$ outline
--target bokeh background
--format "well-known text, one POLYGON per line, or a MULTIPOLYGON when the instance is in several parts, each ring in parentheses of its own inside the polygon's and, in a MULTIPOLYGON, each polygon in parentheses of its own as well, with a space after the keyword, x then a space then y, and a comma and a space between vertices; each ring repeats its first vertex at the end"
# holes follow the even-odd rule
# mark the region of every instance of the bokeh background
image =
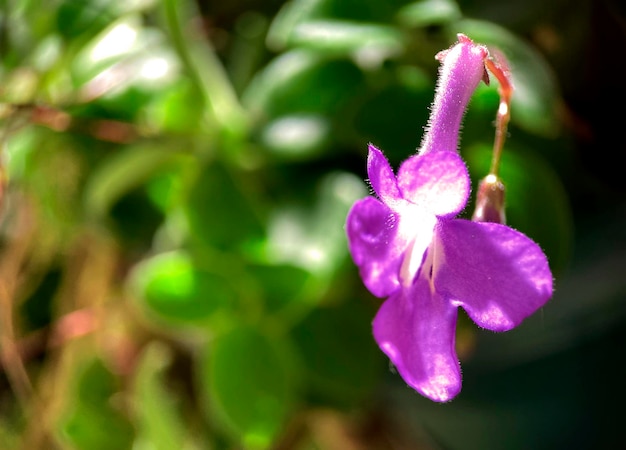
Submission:
MULTIPOLYGON (((626 164, 626 6, 618 0, 417 0, 196 0, 0 0, 0 137, 2 172, 0 239, 0 449, 170 450, 231 449, 325 450, 626 449, 626 189, 623 181, 626 164), (434 404, 408 388, 375 345, 370 324, 380 302, 365 290, 348 255, 343 227, 350 204, 368 194, 365 169, 367 143, 375 143, 396 166, 419 146, 439 66, 433 55, 453 44, 459 31, 507 56, 516 88, 501 174, 507 186, 507 222, 539 242, 549 258, 557 287, 552 301, 512 332, 497 334, 479 329, 461 312, 456 340, 465 378, 462 393, 449 404, 434 404)), ((497 82, 477 88, 464 122, 461 149, 475 183, 488 172, 498 98, 497 82)))

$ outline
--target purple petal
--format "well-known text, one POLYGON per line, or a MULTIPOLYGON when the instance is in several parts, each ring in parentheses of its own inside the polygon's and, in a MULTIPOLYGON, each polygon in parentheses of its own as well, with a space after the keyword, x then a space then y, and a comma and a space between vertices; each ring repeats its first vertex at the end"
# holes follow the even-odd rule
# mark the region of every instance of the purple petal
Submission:
POLYGON ((465 207, 470 191, 470 181, 467 169, 462 159, 458 154, 451 152, 434 152, 429 154, 412 156, 402 164, 398 173, 398 186, 404 198, 423 207, 434 215, 443 216, 453 216, 457 214, 465 207))
POLYGON ((389 204, 393 202, 401 196, 397 185, 396 178, 388 161, 381 151, 371 144, 368 147, 369 151, 368 156, 367 170, 371 186, 380 199, 389 204))
POLYGON ((408 243, 398 236, 398 216, 390 209, 372 196, 355 202, 348 215, 346 226, 350 252, 355 263, 359 268, 361 276, 365 285, 375 296, 384 297, 390 295, 398 289, 400 284, 399 275, 401 260, 408 243))
POLYGON ((458 394, 461 388, 461 380, 460 367, 455 350, 455 329, 458 310, 432 291, 427 277, 421 277, 410 289, 402 289, 385 301, 379 310, 373 322, 373 332, 378 345, 389 358, 407 384, 425 396, 435 401, 442 402, 448 401, 458 394))
POLYGON ((537 244, 521 233, 504 225, 493 223, 480 223, 463 220, 447 220, 441 221, 435 233, 437 252, 435 256, 434 281, 436 290, 444 297, 451 300, 452 304, 463 307, 471 318, 480 326, 495 331, 505 331, 515 327, 544 304, 553 294, 553 280, 546 256, 537 244))

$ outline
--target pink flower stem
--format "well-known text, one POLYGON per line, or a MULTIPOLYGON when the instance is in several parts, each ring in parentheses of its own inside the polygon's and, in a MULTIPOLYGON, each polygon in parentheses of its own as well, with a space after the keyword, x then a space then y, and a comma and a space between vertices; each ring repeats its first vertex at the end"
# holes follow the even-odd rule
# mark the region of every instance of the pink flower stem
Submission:
POLYGON ((501 154, 506 139, 507 129, 510 118, 510 103, 513 90, 513 86, 510 80, 509 71, 503 56, 499 56, 499 64, 489 58, 485 58, 485 66, 497 79, 499 83, 498 92, 500 96, 500 101, 496 118, 496 127, 492 161, 489 174, 497 176, 501 154))

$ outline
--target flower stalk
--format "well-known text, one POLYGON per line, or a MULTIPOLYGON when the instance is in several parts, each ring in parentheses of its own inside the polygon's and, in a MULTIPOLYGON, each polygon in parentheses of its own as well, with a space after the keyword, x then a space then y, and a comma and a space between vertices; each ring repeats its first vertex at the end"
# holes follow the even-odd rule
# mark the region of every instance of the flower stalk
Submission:
POLYGON ((473 221, 506 224, 505 205, 505 187, 498 174, 501 156, 507 134, 508 125, 510 118, 510 105, 513 88, 507 63, 505 57, 499 54, 497 62, 490 58, 485 58, 485 66, 497 79, 499 83, 498 91, 500 99, 495 125, 495 134, 492 159, 489 174, 479 182, 478 191, 476 197, 476 207, 472 217, 473 221))

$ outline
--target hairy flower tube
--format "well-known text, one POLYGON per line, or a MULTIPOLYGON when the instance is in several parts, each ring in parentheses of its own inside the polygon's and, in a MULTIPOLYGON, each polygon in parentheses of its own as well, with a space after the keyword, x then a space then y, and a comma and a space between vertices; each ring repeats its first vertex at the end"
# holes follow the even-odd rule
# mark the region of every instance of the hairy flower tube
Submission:
POLYGON ((465 208, 470 192, 470 179, 465 165, 457 151, 459 131, 463 114, 473 91, 485 73, 486 48, 475 44, 464 36, 459 36, 459 42, 440 56, 442 68, 428 129, 419 152, 403 162, 396 175, 381 151, 370 144, 367 167, 369 180, 376 196, 357 200, 348 214, 346 226, 350 252, 366 287, 376 296, 386 298, 373 321, 373 334, 382 351, 387 355, 407 384, 426 397, 439 402, 450 401, 461 390, 461 371, 455 348, 455 335, 458 307, 462 307, 478 326, 495 331, 511 330, 543 305, 552 295, 552 275, 545 255, 537 244, 520 232, 499 223, 476 222, 455 218, 465 208))

